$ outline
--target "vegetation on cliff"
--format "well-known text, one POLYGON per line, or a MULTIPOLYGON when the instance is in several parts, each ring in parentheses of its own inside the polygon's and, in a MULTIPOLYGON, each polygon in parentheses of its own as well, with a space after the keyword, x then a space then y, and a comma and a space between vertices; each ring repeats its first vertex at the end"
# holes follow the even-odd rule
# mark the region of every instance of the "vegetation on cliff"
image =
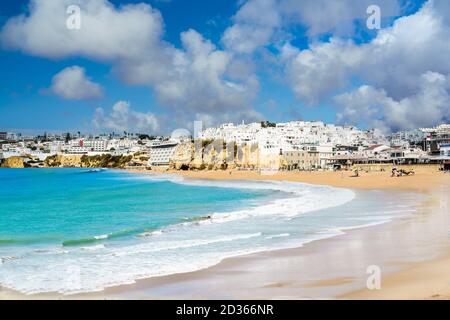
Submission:
POLYGON ((102 154, 104 155, 89 156, 85 155, 81 156, 72 156, 56 155, 48 157, 44 162, 46 167, 74 167, 97 168, 123 168, 127 166, 129 162, 133 159, 133 156, 114 156, 110 154, 102 154))
POLYGON ((105 155, 90 156, 86 156, 81 157, 81 166, 91 168, 124 168, 133 158, 133 156, 114 156, 110 154, 103 154, 105 155))
POLYGON ((60 157, 57 155, 47 157, 44 161, 44 165, 47 167, 60 167, 61 165, 60 157))

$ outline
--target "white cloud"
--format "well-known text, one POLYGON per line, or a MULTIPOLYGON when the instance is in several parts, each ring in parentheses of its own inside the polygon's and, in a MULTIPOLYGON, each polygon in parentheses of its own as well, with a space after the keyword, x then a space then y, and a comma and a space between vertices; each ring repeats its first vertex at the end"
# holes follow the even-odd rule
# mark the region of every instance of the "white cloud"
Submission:
POLYGON ((308 49, 300 51, 287 45, 280 56, 286 63, 285 73, 289 84, 298 98, 312 104, 326 100, 337 91, 345 89, 356 80, 366 84, 349 96, 342 96, 337 100, 349 107, 341 116, 341 120, 345 118, 353 121, 352 113, 363 114, 376 112, 376 106, 368 107, 366 97, 377 95, 376 101, 381 101, 377 125, 394 130, 410 127, 408 121, 416 125, 442 121, 450 116, 448 108, 435 106, 435 101, 426 101, 427 97, 437 97, 431 94, 433 87, 438 87, 442 90, 440 98, 448 94, 449 87, 442 86, 440 82, 425 82, 424 77, 431 74, 440 74, 445 77, 450 73, 450 41, 450 26, 448 22, 449 12, 443 12, 436 9, 444 0, 428 1, 417 13, 396 20, 392 27, 381 30, 375 39, 368 43, 357 45, 353 41, 334 38, 325 43, 315 43, 308 49), (434 112, 421 115, 417 120, 409 115, 417 112, 416 104, 420 101, 425 104, 422 108, 443 112, 439 118, 434 112), (386 105, 397 106, 402 109, 407 121, 390 120, 389 115, 395 115, 397 120, 401 112, 395 112, 386 105), (357 112, 355 106, 361 107, 361 112, 357 112), (361 100, 358 104, 357 99, 361 100))
POLYGON ((102 87, 98 84, 93 82, 86 76, 85 69, 78 66, 73 66, 64 69, 55 75, 52 80, 52 84, 48 91, 64 99, 73 100, 93 99, 101 97, 103 92, 102 87))
POLYGON ((350 81, 349 74, 360 66, 364 56, 363 52, 350 40, 345 41, 336 39, 331 39, 330 43, 321 43, 316 45, 312 45, 310 49, 294 52, 291 46, 285 46, 282 51, 281 57, 287 59, 285 70, 286 79, 291 88, 298 98, 303 100, 312 105, 318 102, 329 93, 348 85, 350 81))
POLYGON ((128 84, 149 86, 154 90, 159 101, 178 119, 191 122, 194 115, 198 113, 210 113, 218 122, 240 112, 246 120, 253 116, 252 103, 259 86, 257 78, 253 73, 238 77, 231 69, 237 59, 228 52, 220 50, 194 30, 189 30, 181 34, 183 48, 178 49, 162 39, 164 27, 162 18, 160 13, 147 4, 135 4, 125 5, 118 8, 106 0, 32 0, 29 14, 16 17, 8 20, 1 33, 2 44, 12 49, 18 49, 33 55, 49 58, 64 58, 79 56, 111 64, 114 73, 128 84), (81 30, 68 30, 64 21, 67 17, 65 9, 68 4, 78 4, 81 8, 81 30))
POLYGON ((144 113, 131 110, 130 102, 120 101, 113 106, 110 114, 105 114, 104 108, 97 108, 93 120, 94 127, 99 130, 111 130, 119 132, 126 131, 140 132, 144 133, 151 132, 156 132, 159 128, 158 120, 153 113, 144 113))
POLYGON ((355 21, 359 20, 363 25, 368 17, 367 8, 371 5, 378 5, 384 18, 400 15, 401 7, 398 0, 341 0, 337 1, 323 0, 247 0, 240 8, 233 18, 233 25, 226 30, 222 38, 224 45, 232 51, 239 53, 250 54, 260 47, 272 44, 277 45, 287 38, 295 37, 294 33, 289 35, 292 26, 304 26, 307 30, 307 36, 313 39, 321 35, 330 33, 336 36, 342 36, 351 37, 355 32, 355 21))
POLYGON ((257 47, 268 45, 272 39, 275 29, 281 26, 281 19, 276 0, 250 0, 244 4, 233 18, 235 24, 228 28, 223 35, 222 40, 226 47, 238 53, 252 53, 257 47))
POLYGON ((367 44, 357 45, 351 40, 344 41, 334 38, 328 42, 313 44, 310 48, 290 55, 289 61, 286 65, 286 71, 291 85, 299 98, 315 100, 322 98, 335 89, 344 86, 351 78, 355 76, 364 81, 385 89, 389 95, 399 98, 412 94, 418 89, 418 78, 429 70, 446 74, 450 72, 450 43, 448 39, 450 35, 450 28, 444 19, 450 12, 440 12, 433 7, 433 2, 429 2, 419 11, 413 15, 398 19, 391 28, 381 30, 373 41, 367 44))
POLYGON ((420 77, 419 84, 420 88, 416 94, 400 100, 396 100, 389 96, 384 90, 365 85, 349 93, 345 93, 337 96, 334 99, 339 107, 338 120, 343 123, 348 123, 355 124, 361 121, 366 121, 375 128, 379 128, 387 132, 424 127, 430 127, 442 123, 446 123, 450 121, 450 105, 449 82, 450 76, 445 76, 441 74, 433 72, 427 72, 420 77))
POLYGON ((337 1, 321 0, 302 0, 301 2, 297 0, 280 0, 279 9, 282 13, 285 21, 293 24, 295 23, 300 24, 306 27, 308 36, 313 38, 329 32, 335 36, 352 36, 355 31, 355 20, 360 20, 364 26, 368 16, 367 9, 370 5, 376 5, 380 7, 381 11, 381 16, 385 18, 399 15, 401 7, 398 0, 341 0, 337 1))
POLYGON ((78 55, 96 59, 112 60, 127 57, 139 56, 145 51, 158 44, 163 31, 162 15, 149 5, 144 4, 132 5, 125 5, 116 9, 112 4, 105 0, 31 0, 29 6, 29 14, 23 14, 9 20, 5 25, 1 35, 2 43, 8 47, 20 49, 25 52, 37 56, 55 58, 61 58, 78 55), (81 30, 69 30, 66 26, 67 15, 66 8, 70 5, 79 5, 81 9, 81 30))

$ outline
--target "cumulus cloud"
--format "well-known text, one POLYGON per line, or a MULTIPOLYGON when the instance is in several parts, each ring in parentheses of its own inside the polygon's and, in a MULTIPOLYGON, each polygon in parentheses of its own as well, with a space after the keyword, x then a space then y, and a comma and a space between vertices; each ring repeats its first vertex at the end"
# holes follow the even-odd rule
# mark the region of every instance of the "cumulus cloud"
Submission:
POLYGON ((365 85, 351 92, 338 95, 334 99, 341 110, 337 117, 340 122, 346 123, 357 124, 362 120, 367 122, 374 127, 382 130, 388 132, 421 127, 430 127, 440 123, 446 123, 450 121, 450 106, 449 81, 450 77, 434 72, 427 72, 420 77, 419 83, 420 87, 419 91, 415 94, 400 100, 396 100, 387 95, 386 91, 365 85))
POLYGON ((329 42, 312 44, 307 50, 299 50, 287 45, 280 58, 285 60, 285 72, 288 83, 298 98, 311 104, 326 100, 338 90, 344 90, 356 79, 366 85, 347 96, 342 96, 336 100, 348 107, 341 115, 341 119, 355 120, 352 116, 353 112, 360 114, 376 112, 376 108, 367 106, 368 95, 376 101, 385 101, 377 105, 381 108, 377 124, 395 130, 410 127, 409 122, 419 125, 435 124, 449 117, 449 108, 435 106, 437 94, 430 94, 436 86, 442 94, 439 98, 445 97, 449 90, 440 81, 428 82, 423 79, 439 73, 447 82, 450 71, 450 41, 450 27, 448 22, 449 12, 443 12, 441 8, 450 8, 442 5, 443 0, 428 1, 417 13, 396 20, 392 27, 381 30, 371 42, 357 45, 351 40, 341 40, 333 37, 329 42), (417 113, 416 104, 420 101, 423 105, 423 109, 430 108, 430 113, 423 114, 416 120, 406 116, 407 121, 398 122, 389 119, 389 115, 394 115, 396 119, 402 114, 385 106, 395 106, 404 110, 404 115, 417 113), (435 113, 436 109, 443 113, 439 118, 435 113), (356 112, 355 106, 360 106, 362 112, 356 112))
POLYGON ((238 53, 252 53, 256 48, 269 44, 276 29, 281 26, 281 19, 276 0, 250 0, 244 4, 233 18, 234 24, 225 31, 222 40, 226 47, 238 53))
POLYGON ((148 5, 143 4, 133 5, 127 5, 117 8, 106 0, 30 0, 29 13, 20 15, 8 20, 3 29, 1 36, 2 43, 7 47, 19 49, 30 54, 43 57, 58 58, 79 55, 97 59, 112 60, 127 57, 138 56, 158 43, 163 31, 163 26, 161 14, 148 5), (66 26, 67 15, 65 10, 71 5, 78 5, 81 9, 81 30, 69 30, 66 26))
POLYGON ((396 98, 402 98, 415 92, 418 88, 418 78, 428 71, 433 71, 448 74, 450 70, 450 62, 447 58, 450 54, 450 43, 448 39, 450 32, 449 26, 445 21, 447 13, 436 10, 433 2, 429 1, 416 14, 398 19, 392 27, 381 30, 376 37, 369 43, 357 45, 351 40, 346 41, 333 38, 328 42, 314 44, 308 49, 292 53, 292 48, 286 66, 286 72, 291 85, 299 98, 317 100, 336 88, 343 87, 352 77, 356 76, 364 81, 384 88, 389 94, 396 98), (326 79, 314 84, 314 79, 326 79))
POLYGON ((129 102, 119 101, 113 106, 110 114, 106 114, 104 108, 97 108, 93 120, 93 126, 98 130, 111 130, 120 132, 122 131, 145 132, 156 132, 159 128, 158 120, 154 114, 149 112, 145 113, 134 111, 132 110, 129 102))
POLYGON ((87 76, 84 68, 77 66, 73 66, 64 69, 55 75, 52 80, 52 84, 48 91, 64 99, 73 100, 93 99, 101 97, 103 91, 100 85, 91 81, 87 76))
POLYGON ((181 34, 182 48, 177 48, 163 40, 164 27, 161 14, 148 4, 131 4, 117 7, 106 0, 31 0, 29 14, 15 17, 8 21, 1 32, 2 43, 8 48, 21 50, 32 55, 49 58, 65 58, 73 56, 80 56, 111 64, 114 73, 127 84, 148 86, 153 89, 160 103, 167 107, 171 113, 176 114, 176 118, 191 122, 193 115, 200 113, 210 113, 218 122, 239 112, 247 119, 252 117, 253 113, 252 103, 258 89, 258 80, 254 74, 237 77, 235 72, 230 71, 236 59, 232 54, 219 49, 193 29, 181 34), (66 29, 66 6, 76 4, 81 7, 81 30, 66 29))
POLYGON ((329 42, 312 45, 310 49, 300 51, 288 45, 282 49, 281 57, 286 60, 285 75, 288 83, 296 96, 311 105, 318 103, 321 99, 329 93, 344 87, 348 85, 350 81, 349 75, 360 66, 364 58, 364 53, 350 40, 346 41, 337 39, 333 39, 329 42))
POLYGON ((308 36, 313 38, 329 32, 335 36, 352 36, 355 32, 355 20, 360 20, 365 26, 365 20, 368 16, 367 9, 370 5, 375 5, 380 6, 382 18, 397 16, 401 12, 401 7, 398 0, 341 0, 337 1, 321 0, 303 0, 300 2, 297 0, 280 0, 279 9, 287 22, 300 24, 306 27, 308 36))
POLYGON ((401 10, 398 0, 341 0, 337 1, 321 0, 247 0, 240 8, 233 18, 233 25, 228 28, 222 37, 222 41, 226 47, 234 52, 248 54, 253 53, 257 48, 271 44, 277 44, 295 35, 289 35, 291 27, 300 26, 306 28, 308 37, 314 39, 323 34, 332 34, 336 36, 342 36, 351 37, 355 32, 355 21, 359 20, 364 25, 368 16, 367 9, 370 5, 380 6, 382 17, 386 18, 399 15, 401 10))

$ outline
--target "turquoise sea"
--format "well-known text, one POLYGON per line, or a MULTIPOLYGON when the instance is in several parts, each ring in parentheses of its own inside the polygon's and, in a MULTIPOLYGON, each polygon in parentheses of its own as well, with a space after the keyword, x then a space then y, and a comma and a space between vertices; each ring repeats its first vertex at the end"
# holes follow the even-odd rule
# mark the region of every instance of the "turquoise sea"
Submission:
POLYGON ((111 170, 69 169, 0 169, 0 286, 26 293, 58 292, 66 294, 101 290, 107 287, 135 282, 135 280, 197 270, 213 265, 228 257, 269 250, 300 246, 312 241, 339 235, 347 230, 384 223, 396 217, 414 212, 414 195, 389 193, 378 191, 357 192, 350 190, 288 182, 214 181, 187 180, 173 175, 141 175, 111 170))

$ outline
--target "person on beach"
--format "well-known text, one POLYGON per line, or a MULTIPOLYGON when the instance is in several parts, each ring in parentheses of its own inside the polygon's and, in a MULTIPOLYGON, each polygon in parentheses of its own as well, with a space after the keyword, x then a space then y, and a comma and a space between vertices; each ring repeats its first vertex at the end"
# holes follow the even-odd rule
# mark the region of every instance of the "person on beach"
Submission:
POLYGON ((395 177, 397 174, 397 168, 395 167, 392 168, 391 177, 395 177))
POLYGON ((351 177, 359 177, 359 171, 357 167, 354 171, 354 175, 351 177))

